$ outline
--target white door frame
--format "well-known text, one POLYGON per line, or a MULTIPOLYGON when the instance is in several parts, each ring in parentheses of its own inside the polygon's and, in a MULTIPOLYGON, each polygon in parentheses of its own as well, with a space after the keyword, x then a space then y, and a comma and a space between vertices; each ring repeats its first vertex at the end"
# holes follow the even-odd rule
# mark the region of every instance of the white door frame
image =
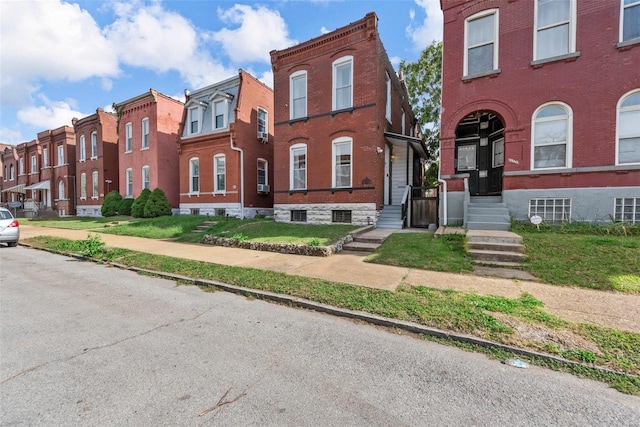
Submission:
POLYGON ((385 143, 384 150, 384 199, 383 201, 384 205, 391 205, 390 194, 390 182, 391 178, 390 173, 390 150, 389 146, 385 143))

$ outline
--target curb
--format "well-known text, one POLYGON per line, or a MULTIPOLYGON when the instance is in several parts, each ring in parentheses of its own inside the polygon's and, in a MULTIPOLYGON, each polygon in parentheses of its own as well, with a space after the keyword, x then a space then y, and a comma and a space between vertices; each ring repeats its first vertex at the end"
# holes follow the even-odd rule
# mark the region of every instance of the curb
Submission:
POLYGON ((585 364, 560 357, 510 346, 467 335, 448 332, 411 322, 388 318, 365 312, 346 309, 328 305, 297 297, 260 290, 242 287, 206 279, 195 279, 191 277, 170 273, 160 272, 118 263, 89 258, 82 255, 52 250, 35 246, 28 244, 18 243, 22 246, 87 261, 98 262, 114 267, 139 273, 143 273, 170 280, 189 282, 198 287, 213 287, 220 290, 244 296, 250 296, 260 299, 298 307, 349 319, 362 321, 373 325, 398 329, 409 332, 464 343, 508 351, 515 354, 576 367, 596 370, 605 374, 631 377, 640 379, 640 376, 585 364))

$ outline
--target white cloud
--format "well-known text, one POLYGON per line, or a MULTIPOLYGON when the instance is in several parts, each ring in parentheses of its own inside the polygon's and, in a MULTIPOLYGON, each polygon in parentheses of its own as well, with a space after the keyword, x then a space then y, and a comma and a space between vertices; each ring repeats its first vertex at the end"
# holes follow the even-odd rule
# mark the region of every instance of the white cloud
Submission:
POLYGON ((321 34, 323 35, 328 33, 332 31, 328 29, 324 26, 322 26, 320 30, 321 34))
POLYGON ((113 77, 119 74, 117 59, 114 49, 101 33, 100 28, 88 12, 82 9, 76 4, 63 3, 56 1, 22 0, 22 1, 0 1, 0 36, 2 43, 0 58, 2 65, 2 79, 1 84, 2 102, 12 105, 23 105, 29 101, 29 96, 37 87, 36 82, 41 79, 51 81, 62 80, 77 81, 94 76, 113 77))
POLYGON ((411 22, 406 29, 407 36, 413 43, 415 49, 421 51, 425 49, 434 40, 442 41, 443 23, 443 17, 438 0, 415 0, 415 3, 422 9, 426 15, 422 22, 415 22, 416 14, 414 10, 410 11, 411 22))
POLYGON ((209 52, 202 48, 206 35, 180 14, 165 10, 159 2, 145 4, 139 1, 113 3, 112 7, 117 17, 116 21, 105 28, 104 33, 118 52, 122 63, 135 67, 145 68, 160 73, 176 70, 186 82, 194 88, 198 88, 228 77, 236 72, 213 60, 209 52))
POLYGON ((271 10, 262 6, 257 6, 254 10, 251 6, 235 4, 232 8, 226 10, 218 9, 218 16, 225 24, 240 24, 236 29, 225 28, 212 34, 212 39, 220 44, 220 46, 234 63, 239 64, 250 62, 259 62, 270 63, 270 50, 281 49, 297 44, 296 40, 290 39, 286 23, 278 11, 271 10))
POLYGON ((51 101, 46 96, 41 94, 38 97, 42 105, 38 106, 35 105, 24 108, 18 111, 17 118, 23 123, 42 129, 53 129, 65 125, 72 125, 71 120, 75 117, 84 117, 88 115, 74 109, 76 104, 75 100, 71 99, 63 101, 51 101))
POLYGON ((20 131, 7 128, 0 128, 0 143, 2 144, 17 145, 25 141, 25 140, 20 131))

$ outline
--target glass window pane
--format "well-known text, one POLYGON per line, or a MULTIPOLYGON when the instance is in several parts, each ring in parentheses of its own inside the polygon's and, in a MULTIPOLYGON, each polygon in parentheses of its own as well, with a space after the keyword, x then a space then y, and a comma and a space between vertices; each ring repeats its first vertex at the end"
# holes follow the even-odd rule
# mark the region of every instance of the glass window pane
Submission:
POLYGON ((561 107, 557 106, 548 106, 540 110, 536 116, 536 118, 541 118, 557 116, 564 116, 567 114, 565 110, 561 107))
POLYGON ((489 44, 468 50, 468 75, 475 75, 494 70, 494 44, 489 44))
POLYGON ((539 59, 553 57, 569 53, 569 24, 566 24, 539 31, 537 34, 537 54, 536 58, 539 59))
POLYGON ((619 120, 619 137, 627 137, 636 136, 640 135, 640 109, 633 111, 628 111, 620 113, 619 120))
POLYGON ((627 138, 619 140, 619 163, 640 163, 640 138, 627 138))
POLYGON ((636 93, 627 97, 621 104, 621 108, 636 106, 640 106, 640 93, 636 93))
POLYGON ((534 168, 539 168, 560 167, 565 166, 566 152, 566 148, 564 144, 560 145, 555 145, 539 147, 535 147, 534 154, 535 158, 534 163, 534 168))
POLYGON ((539 0, 538 5, 538 20, 537 24, 539 28, 555 24, 561 22, 568 21, 570 17, 570 0, 539 0))
POLYGON ((640 5, 624 8, 623 23, 623 40, 628 40, 640 37, 640 5))
POLYGON ((336 67, 336 87, 342 87, 350 85, 351 81, 351 63, 346 63, 336 67))
POLYGON ((534 144, 537 145, 559 142, 565 142, 567 137, 567 126, 566 119, 559 120, 556 120, 544 122, 539 122, 535 123, 534 144))
POLYGON ((494 21, 495 15, 491 14, 468 22, 468 33, 467 40, 468 46, 473 46, 494 41, 494 21))
POLYGON ((472 170, 476 170, 476 145, 462 145, 464 146, 459 146, 457 150, 458 154, 458 161, 457 168, 459 171, 472 170))

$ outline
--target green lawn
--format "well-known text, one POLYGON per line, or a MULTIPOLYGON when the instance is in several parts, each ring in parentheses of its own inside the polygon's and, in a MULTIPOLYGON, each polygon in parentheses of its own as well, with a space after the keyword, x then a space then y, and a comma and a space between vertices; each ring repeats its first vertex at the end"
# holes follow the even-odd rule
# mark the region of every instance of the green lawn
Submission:
POLYGON ((21 218, 20 222, 28 225, 46 227, 69 229, 102 231, 100 229, 116 225, 120 225, 140 221, 140 219, 136 219, 131 217, 118 216, 114 217, 75 217, 53 218, 35 218, 33 219, 21 218))

